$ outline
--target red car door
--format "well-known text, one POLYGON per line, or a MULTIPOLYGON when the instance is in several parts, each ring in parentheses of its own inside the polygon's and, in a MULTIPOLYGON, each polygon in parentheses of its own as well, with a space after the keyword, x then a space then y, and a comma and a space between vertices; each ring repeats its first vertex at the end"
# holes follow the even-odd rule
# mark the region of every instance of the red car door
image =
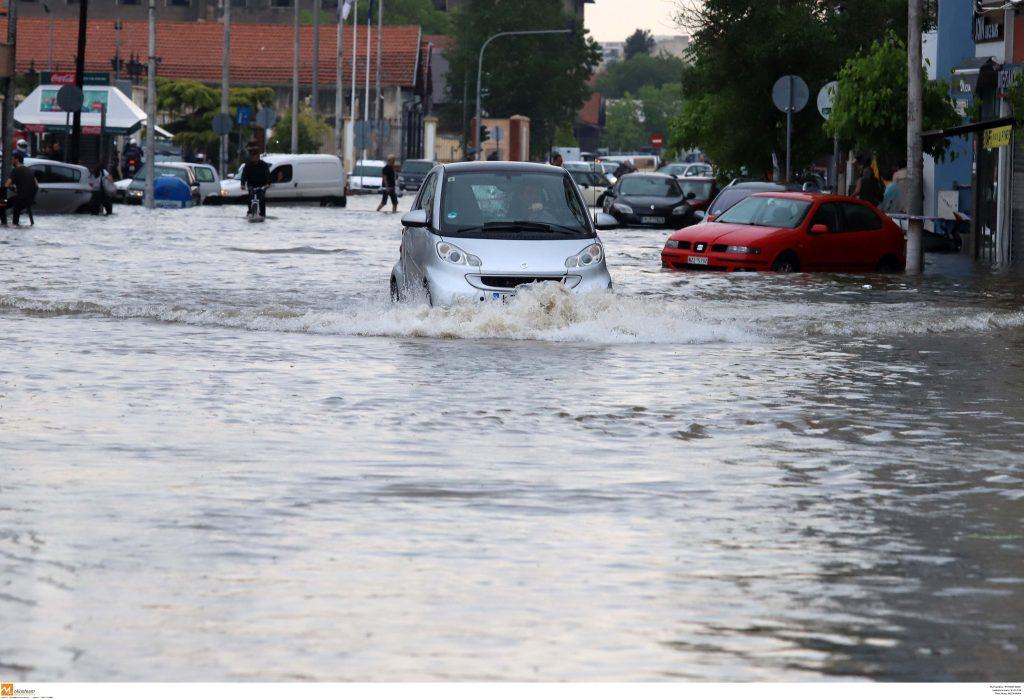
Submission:
POLYGON ((845 262, 844 269, 874 270, 887 251, 886 236, 882 219, 867 205, 844 201, 841 205, 843 216, 843 224, 844 236, 847 240, 843 255, 845 262))
POLYGON ((807 233, 805 237, 804 251, 801 255, 801 267, 805 270, 827 270, 837 268, 842 262, 844 243, 842 232, 842 213, 838 203, 832 202, 825 202, 820 204, 807 225, 807 233), (827 227, 828 232, 818 233, 811 233, 812 227, 818 225, 823 225, 827 227))

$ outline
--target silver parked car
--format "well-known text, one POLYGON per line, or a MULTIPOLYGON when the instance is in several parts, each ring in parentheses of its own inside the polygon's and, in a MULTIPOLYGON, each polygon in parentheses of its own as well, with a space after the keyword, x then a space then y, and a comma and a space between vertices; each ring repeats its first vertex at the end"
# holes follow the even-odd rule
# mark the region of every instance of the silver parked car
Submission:
POLYGON ((90 205, 92 194, 89 184, 89 170, 84 166, 37 158, 26 158, 25 165, 34 172, 39 188, 33 207, 33 212, 64 213, 76 213, 84 210, 90 205))
POLYGON ((471 162, 437 166, 427 175, 410 212, 401 219, 404 227, 399 261, 393 268, 390 283, 393 301, 415 296, 424 297, 430 305, 449 305, 463 299, 477 301, 500 300, 514 294, 521 285, 547 281, 560 283, 577 293, 611 288, 612 282, 606 266, 604 248, 595 230, 615 227, 615 219, 601 212, 593 222, 577 187, 564 169, 546 165, 512 162, 471 162))

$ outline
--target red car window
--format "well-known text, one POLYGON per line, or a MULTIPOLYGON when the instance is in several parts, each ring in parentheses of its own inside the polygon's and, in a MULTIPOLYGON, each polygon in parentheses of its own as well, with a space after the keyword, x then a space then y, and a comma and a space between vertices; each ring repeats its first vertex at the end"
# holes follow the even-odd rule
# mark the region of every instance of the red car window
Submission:
POLYGON ((882 221, 876 214, 866 207, 862 205, 853 203, 843 203, 842 205, 845 222, 843 230, 848 232, 865 231, 873 231, 882 228, 882 221))
POLYGON ((839 232, 843 230, 841 220, 841 212, 838 204, 834 203, 824 203, 818 209, 811 223, 811 226, 821 224, 826 225, 831 233, 839 232))

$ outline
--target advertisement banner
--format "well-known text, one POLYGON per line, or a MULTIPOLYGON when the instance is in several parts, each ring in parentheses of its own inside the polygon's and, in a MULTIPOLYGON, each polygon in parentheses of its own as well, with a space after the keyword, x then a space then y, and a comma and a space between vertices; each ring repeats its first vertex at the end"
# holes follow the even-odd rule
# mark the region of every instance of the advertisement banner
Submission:
MULTIPOLYGON (((108 92, 105 90, 86 89, 83 90, 83 100, 82 113, 100 113, 108 103, 108 92)), ((57 89, 51 89, 47 88, 42 90, 40 100, 40 112, 63 112, 57 103, 57 89)))

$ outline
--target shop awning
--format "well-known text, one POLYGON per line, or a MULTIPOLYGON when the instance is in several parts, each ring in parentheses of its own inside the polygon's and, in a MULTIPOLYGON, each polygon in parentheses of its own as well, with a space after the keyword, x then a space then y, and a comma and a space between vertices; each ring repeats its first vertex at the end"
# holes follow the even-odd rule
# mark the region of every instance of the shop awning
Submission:
MULTIPOLYGON (((145 124, 147 114, 122 92, 113 86, 86 86, 83 90, 84 101, 81 116, 83 134, 100 134, 102 106, 106 105, 106 132, 113 135, 132 134, 145 124)), ((57 93, 61 85, 40 85, 15 110, 14 117, 16 124, 30 132, 66 132, 73 117, 71 113, 61 111, 57 103, 57 93)))

